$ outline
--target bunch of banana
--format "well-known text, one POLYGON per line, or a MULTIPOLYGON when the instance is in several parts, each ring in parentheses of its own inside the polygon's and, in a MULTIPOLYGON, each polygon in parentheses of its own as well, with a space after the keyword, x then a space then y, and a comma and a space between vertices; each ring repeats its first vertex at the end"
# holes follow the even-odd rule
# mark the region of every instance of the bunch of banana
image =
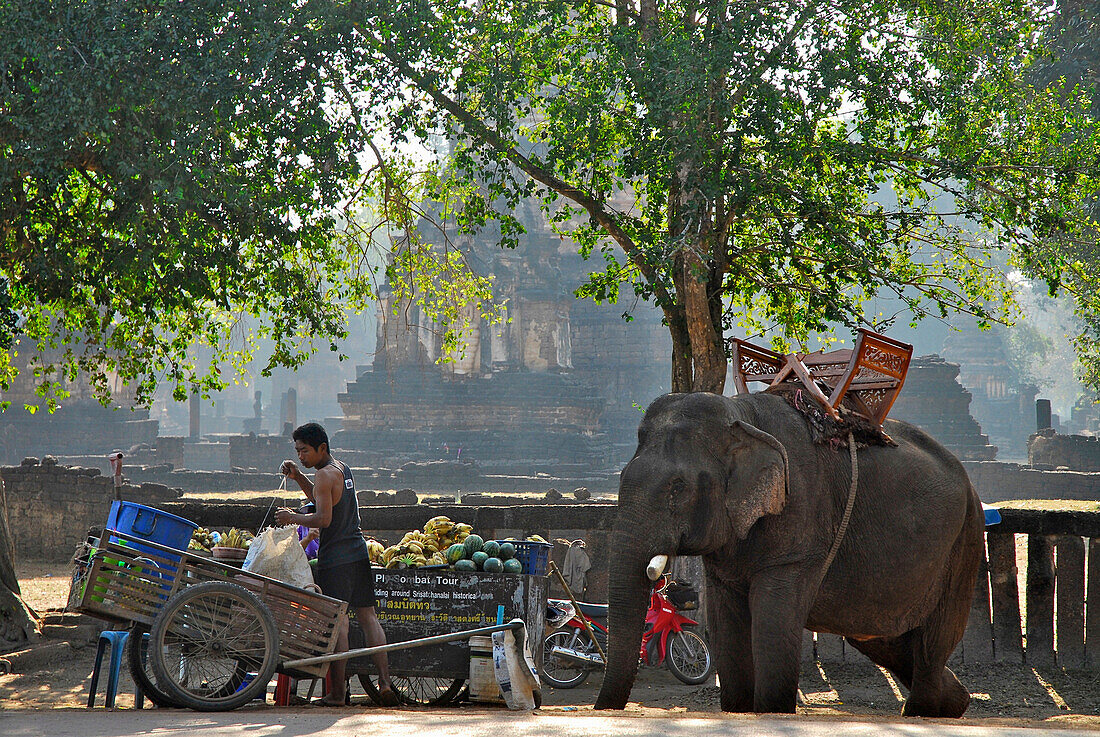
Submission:
POLYGON ((536 534, 527 536, 526 540, 540 543, 549 544, 547 540, 536 534))
POLYGON ((239 529, 234 527, 227 533, 220 538, 219 545, 223 547, 238 548, 248 548, 254 536, 248 531, 239 529))
POLYGON ((188 545, 188 549, 209 552, 211 547, 215 544, 212 531, 206 528, 200 527, 193 531, 191 538, 188 545))
MULTIPOLYGON (((443 552, 452 545, 456 543, 462 543, 473 530, 472 525, 465 523, 454 523, 446 533, 438 535, 438 549, 443 552)), ((434 529, 442 529, 438 527, 434 529)))
POLYGON ((386 568, 413 568, 428 565, 428 559, 419 548, 414 547, 410 544, 403 545, 399 544, 386 549, 383 553, 382 560, 386 568))
POLYGON ((463 523, 455 523, 445 516, 438 516, 429 520, 425 525, 423 530, 412 530, 406 533, 397 544, 387 547, 368 539, 368 548, 374 543, 377 547, 372 555, 372 561, 387 568, 400 568, 447 564, 445 552, 451 545, 463 542, 473 529, 471 525, 463 523))
POLYGON ((367 538, 366 542, 370 559, 373 564, 380 565, 385 547, 382 543, 372 538, 367 538))
POLYGON ((446 536, 456 526, 447 516, 438 516, 429 520, 424 526, 424 532, 438 538, 446 536))

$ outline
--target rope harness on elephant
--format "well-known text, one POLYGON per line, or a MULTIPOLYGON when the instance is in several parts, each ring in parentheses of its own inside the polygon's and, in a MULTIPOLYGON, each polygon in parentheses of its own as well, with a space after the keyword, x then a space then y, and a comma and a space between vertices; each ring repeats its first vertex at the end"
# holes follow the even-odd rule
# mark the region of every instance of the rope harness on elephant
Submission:
POLYGON ((837 535, 825 561, 820 577, 823 579, 835 557, 844 538, 851 516, 854 504, 858 482, 858 472, 856 444, 853 434, 849 430, 848 439, 852 471, 852 478, 846 506, 837 535))

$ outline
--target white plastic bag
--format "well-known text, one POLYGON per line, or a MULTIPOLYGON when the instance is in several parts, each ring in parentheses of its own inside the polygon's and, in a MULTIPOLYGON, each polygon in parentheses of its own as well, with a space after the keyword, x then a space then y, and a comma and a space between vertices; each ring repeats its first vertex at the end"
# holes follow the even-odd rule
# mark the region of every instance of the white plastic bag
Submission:
POLYGON ((540 682, 527 641, 525 626, 514 630, 499 631, 492 634, 494 671, 499 688, 508 708, 514 710, 532 710, 540 707, 542 702, 540 682))
POLYGON ((305 553, 298 539, 297 526, 290 525, 283 527, 270 527, 264 530, 252 540, 248 553, 242 566, 244 570, 270 577, 301 588, 312 587, 314 583, 312 572, 305 553))

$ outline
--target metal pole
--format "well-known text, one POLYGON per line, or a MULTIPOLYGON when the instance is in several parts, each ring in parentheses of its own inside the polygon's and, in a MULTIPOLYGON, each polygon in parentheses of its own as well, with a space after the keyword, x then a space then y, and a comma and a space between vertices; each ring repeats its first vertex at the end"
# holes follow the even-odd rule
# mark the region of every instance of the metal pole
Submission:
POLYGON ((437 644, 460 640, 501 631, 522 629, 525 625, 523 621, 517 618, 506 624, 489 626, 462 632, 434 636, 378 646, 363 648, 320 656, 283 662, 280 667, 287 668, 293 668, 304 667, 378 653, 388 652, 433 644, 437 644))

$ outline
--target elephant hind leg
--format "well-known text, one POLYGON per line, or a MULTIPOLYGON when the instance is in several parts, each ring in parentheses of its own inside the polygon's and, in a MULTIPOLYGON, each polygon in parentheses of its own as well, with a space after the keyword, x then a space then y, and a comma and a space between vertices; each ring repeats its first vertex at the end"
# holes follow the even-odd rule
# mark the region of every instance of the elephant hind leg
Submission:
POLYGON ((914 682, 910 694, 902 710, 902 716, 914 716, 956 718, 961 717, 968 707, 971 699, 969 692, 941 659, 934 662, 918 663, 914 669, 914 682))
POLYGON ((847 642, 865 655, 876 664, 885 668, 908 690, 912 689, 913 669, 913 647, 911 633, 907 633, 899 637, 893 638, 877 638, 859 641, 847 638, 847 642))
POLYGON ((859 641, 848 639, 849 643, 877 664, 887 669, 910 693, 902 709, 902 714, 906 716, 945 717, 959 717, 964 713, 970 702, 970 694, 951 671, 941 663, 918 663, 919 655, 924 649, 925 633, 918 629, 896 638, 880 638, 859 641))
POLYGON ((912 692, 902 712, 906 715, 959 718, 965 712, 971 700, 969 692, 945 664, 964 634, 973 600, 976 583, 984 557, 984 515, 976 496, 971 495, 967 518, 948 558, 939 603, 921 627, 914 631, 913 651, 914 667, 912 692))
POLYGON ((969 691, 961 683, 952 671, 948 668, 944 666, 941 676, 939 717, 958 718, 964 714, 969 705, 971 698, 969 691))

